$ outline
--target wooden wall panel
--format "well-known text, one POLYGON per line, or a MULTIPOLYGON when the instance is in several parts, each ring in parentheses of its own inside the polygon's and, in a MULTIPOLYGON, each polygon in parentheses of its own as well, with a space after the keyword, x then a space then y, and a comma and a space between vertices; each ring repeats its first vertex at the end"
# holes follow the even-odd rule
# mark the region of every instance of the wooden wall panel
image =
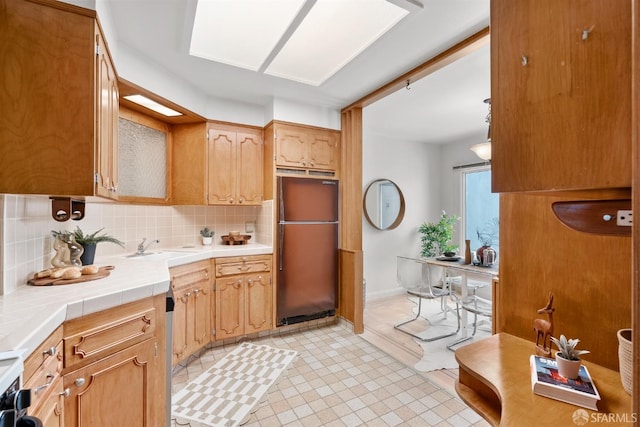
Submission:
POLYGON ((364 332, 363 316, 364 304, 363 273, 363 252, 358 250, 356 251, 342 249, 339 251, 340 271, 339 275, 340 285, 339 304, 340 316, 353 324, 353 332, 357 334, 364 332))
POLYGON ((362 239, 362 126, 362 108, 353 108, 342 113, 341 153, 340 158, 341 165, 340 192, 341 211, 340 216, 340 263, 341 267, 340 280, 340 316, 353 323, 355 334, 364 332, 363 315, 363 303, 364 299, 363 288, 362 239))
MULTIPOLYGON (((632 208, 634 212, 640 212, 640 120, 637 119, 640 112, 640 86, 637 81, 640 74, 640 0, 633 0, 632 5, 632 113, 632 197, 633 203, 632 208)), ((640 287, 640 232, 636 222, 632 228, 632 284, 631 288, 632 302, 632 330, 634 378, 632 391, 634 395, 632 413, 640 414, 640 287)), ((635 426, 640 425, 640 420, 636 420, 635 426)))
POLYGON ((554 292, 554 336, 563 334, 570 338, 580 338, 580 348, 592 351, 585 359, 612 369, 618 370, 617 341, 616 333, 618 329, 631 327, 631 237, 593 235, 572 230, 557 220, 550 206, 554 201, 630 197, 629 191, 594 191, 556 194, 502 194, 500 200, 500 254, 509 254, 501 257, 499 266, 500 288, 498 304, 500 308, 497 329, 530 340, 535 341, 532 323, 535 318, 544 317, 535 312, 546 304, 549 291, 554 292))

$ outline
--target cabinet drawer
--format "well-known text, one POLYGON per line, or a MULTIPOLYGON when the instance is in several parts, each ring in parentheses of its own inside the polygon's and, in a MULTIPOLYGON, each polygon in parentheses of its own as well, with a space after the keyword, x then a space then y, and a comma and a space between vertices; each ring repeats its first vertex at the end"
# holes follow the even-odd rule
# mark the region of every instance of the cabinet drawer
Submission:
POLYGON ((171 286, 174 291, 199 282, 207 282, 210 278, 210 267, 211 265, 209 260, 207 260, 170 268, 171 286))
POLYGON ((45 427, 52 427, 62 425, 61 420, 63 416, 64 395, 63 384, 63 376, 58 376, 49 386, 36 396, 32 389, 31 404, 28 410, 28 414, 41 419, 45 427))
POLYGON ((221 277, 248 273, 267 272, 271 271, 271 255, 264 256, 233 257, 217 259, 215 265, 216 277, 221 277))
MULTIPOLYGON (((59 341, 57 346, 49 348, 53 349, 44 355, 45 359, 34 373, 28 377, 25 376, 25 380, 23 388, 31 389, 31 400, 30 407, 35 410, 51 395, 50 389, 54 388, 54 384, 59 383, 63 366, 63 346, 62 341, 59 341)), ((34 352, 32 356, 40 357, 41 355, 34 352)))
POLYGON ((61 364, 63 356, 62 349, 63 329, 61 325, 48 337, 25 359, 24 366, 23 377, 25 382, 29 380, 44 364, 49 364, 53 359, 61 364))
POLYGON ((64 362, 65 372, 70 368, 75 368, 105 357, 115 352, 154 336, 158 315, 151 299, 135 302, 86 316, 66 322, 64 326, 64 362))

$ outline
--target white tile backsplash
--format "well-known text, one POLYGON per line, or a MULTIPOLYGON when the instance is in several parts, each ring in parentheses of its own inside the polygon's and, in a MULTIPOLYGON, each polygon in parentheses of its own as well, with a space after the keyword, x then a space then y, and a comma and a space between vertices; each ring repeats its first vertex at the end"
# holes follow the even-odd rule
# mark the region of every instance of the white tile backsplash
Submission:
POLYGON ((49 267, 53 255, 51 230, 74 230, 78 225, 86 234, 104 228, 103 232, 122 240, 125 244, 125 248, 109 243, 99 243, 97 250, 98 256, 134 253, 142 238, 161 240, 158 247, 176 247, 202 244, 199 232, 205 225, 215 231, 214 242, 220 244, 220 237, 232 230, 245 231, 245 223, 249 221, 256 223, 252 241, 269 245, 273 244, 274 204, 272 200, 265 201, 261 207, 251 206, 176 206, 127 205, 108 202, 88 201, 85 210, 85 217, 79 221, 56 222, 51 215, 51 202, 47 196, 0 195, 0 295, 9 294, 26 282, 33 273, 49 267))

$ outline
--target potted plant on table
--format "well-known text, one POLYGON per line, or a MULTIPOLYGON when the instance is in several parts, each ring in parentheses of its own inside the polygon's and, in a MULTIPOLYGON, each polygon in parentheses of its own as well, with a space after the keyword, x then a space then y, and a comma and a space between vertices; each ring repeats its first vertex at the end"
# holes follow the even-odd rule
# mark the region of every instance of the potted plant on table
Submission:
POLYGON ((591 353, 587 350, 578 350, 575 348, 580 341, 579 339, 568 339, 562 334, 559 339, 550 336, 551 341, 558 347, 558 351, 555 356, 559 374, 568 379, 578 379, 581 363, 580 355, 591 353))
POLYGON ((207 227, 204 227, 204 228, 200 230, 200 234, 202 237, 202 241, 203 245, 211 245, 214 234, 215 234, 213 230, 211 230, 207 227))
POLYGON ((116 244, 124 248, 124 242, 112 236, 105 234, 98 234, 104 230, 104 227, 90 234, 86 234, 77 226, 73 234, 76 242, 80 244, 85 249, 81 257, 82 265, 90 265, 94 263, 95 252, 97 244, 101 242, 107 242, 116 244))
POLYGON ((447 215, 445 211, 442 211, 442 215, 437 223, 424 223, 418 228, 421 235, 421 257, 433 257, 441 254, 450 257, 455 256, 458 246, 452 244, 454 225, 460 218, 454 215, 447 215))

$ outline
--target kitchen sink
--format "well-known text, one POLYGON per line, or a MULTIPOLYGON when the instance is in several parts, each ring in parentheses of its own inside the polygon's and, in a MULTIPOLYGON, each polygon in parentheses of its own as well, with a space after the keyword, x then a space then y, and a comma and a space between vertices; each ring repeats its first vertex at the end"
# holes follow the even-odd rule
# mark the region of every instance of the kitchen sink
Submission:
POLYGON ((146 252, 142 254, 137 254, 137 253, 126 255, 125 258, 141 260, 154 261, 165 260, 187 256, 196 252, 192 251, 156 251, 152 252, 146 252))

